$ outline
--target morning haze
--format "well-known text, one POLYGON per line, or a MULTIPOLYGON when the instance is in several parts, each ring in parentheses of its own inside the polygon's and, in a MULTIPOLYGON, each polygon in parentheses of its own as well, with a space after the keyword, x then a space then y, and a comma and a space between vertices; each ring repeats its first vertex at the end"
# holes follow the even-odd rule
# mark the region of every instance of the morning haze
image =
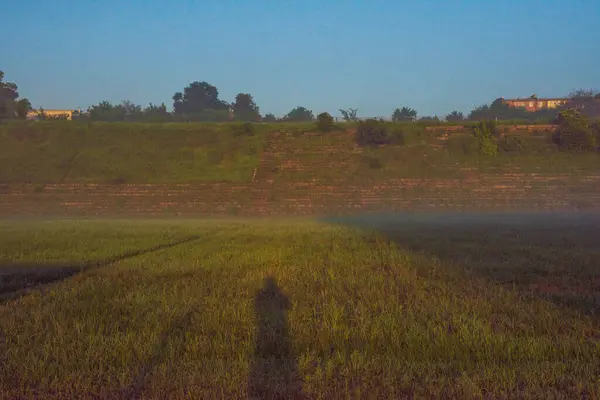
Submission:
POLYGON ((600 398, 599 293, 600 176, 599 7, 592 1, 560 3, 503 1, 409 4, 390 2, 216 2, 184 1, 171 5, 137 1, 70 4, 32 1, 27 8, 5 5, 0 45, 0 398, 226 398, 230 399, 443 398, 600 398))

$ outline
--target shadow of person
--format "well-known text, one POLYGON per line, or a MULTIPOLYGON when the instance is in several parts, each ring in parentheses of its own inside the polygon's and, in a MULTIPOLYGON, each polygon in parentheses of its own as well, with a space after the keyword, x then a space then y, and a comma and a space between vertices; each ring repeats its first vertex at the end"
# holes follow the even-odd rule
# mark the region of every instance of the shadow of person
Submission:
POLYGON ((287 318, 287 312, 290 306, 289 300, 280 289, 272 276, 264 279, 264 286, 257 294, 255 298, 255 307, 257 326, 257 332, 255 349, 249 381, 249 394, 251 398, 270 399, 295 399, 302 398, 302 383, 297 370, 297 364, 293 353, 287 318))

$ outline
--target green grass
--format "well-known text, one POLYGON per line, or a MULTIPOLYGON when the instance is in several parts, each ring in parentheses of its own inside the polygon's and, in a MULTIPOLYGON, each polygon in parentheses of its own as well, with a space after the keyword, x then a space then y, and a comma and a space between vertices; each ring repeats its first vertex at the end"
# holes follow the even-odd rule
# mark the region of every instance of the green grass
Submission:
POLYGON ((363 153, 358 152, 352 133, 354 124, 336 123, 337 132, 315 134, 315 123, 288 123, 254 124, 254 136, 244 135, 239 124, 223 123, 92 123, 69 121, 46 121, 42 122, 17 122, 0 125, 0 183, 109 183, 150 184, 154 183, 251 182, 254 170, 258 167, 267 138, 271 138, 271 151, 280 152, 267 168, 277 171, 274 175, 279 182, 288 182, 311 180, 347 182, 383 181, 400 178, 448 178, 461 177, 465 169, 474 169, 481 173, 498 174, 509 172, 591 174, 600 171, 598 154, 575 155, 559 152, 547 137, 533 137, 525 132, 512 133, 524 138, 525 147, 519 151, 501 152, 498 157, 482 157, 476 153, 467 127, 463 133, 452 133, 447 141, 442 133, 426 132, 424 124, 402 123, 386 123, 393 137, 392 145, 364 149, 363 153), (299 169, 288 166, 289 161, 295 161, 305 168, 299 169))
POLYGON ((597 222, 514 223, 456 224, 428 218, 393 219, 387 215, 380 220, 342 219, 320 222, 304 220, 123 221, 107 220, 11 221, 0 224, 0 275, 6 283, 21 268, 54 268, 57 264, 83 267, 73 276, 56 275, 56 280, 0 303, 0 397, 134 398, 143 397, 245 398, 276 391, 313 398, 397 398, 409 395, 417 397, 544 397, 560 395, 571 398, 600 396, 600 331, 595 306, 587 294, 598 282, 597 262, 600 251, 589 243, 599 235, 597 222), (559 293, 534 289, 533 283, 543 280, 546 285, 561 278, 586 287, 568 293, 581 301, 568 301, 559 293))
POLYGON ((69 121, 49 122, 23 122, 0 125, 0 162, 3 167, 0 171, 0 183, 112 183, 179 183, 224 181, 237 182, 250 181, 254 169, 258 165, 260 152, 264 143, 264 127, 257 126, 255 136, 237 135, 232 124, 188 123, 153 124, 135 123, 90 123, 69 121))
POLYGON ((276 175, 281 182, 289 182, 316 179, 325 182, 384 182, 390 179, 409 178, 438 179, 449 178, 462 178, 465 170, 473 170, 485 174, 501 174, 514 172, 527 173, 545 173, 549 174, 566 173, 577 175, 598 173, 600 169, 600 157, 596 154, 571 154, 558 151, 547 136, 536 137, 530 136, 523 137, 526 147, 519 151, 501 151, 497 157, 487 157, 477 154, 476 142, 469 133, 454 133, 445 141, 443 135, 425 132, 415 125, 408 127, 404 124, 393 125, 389 124, 392 137, 392 144, 384 146, 359 148, 354 142, 352 135, 336 133, 319 136, 291 136, 279 138, 278 149, 281 153, 276 161, 279 168, 276 175), (294 161, 303 168, 285 167, 289 160, 294 161), (323 151, 324 146, 335 150, 323 151))

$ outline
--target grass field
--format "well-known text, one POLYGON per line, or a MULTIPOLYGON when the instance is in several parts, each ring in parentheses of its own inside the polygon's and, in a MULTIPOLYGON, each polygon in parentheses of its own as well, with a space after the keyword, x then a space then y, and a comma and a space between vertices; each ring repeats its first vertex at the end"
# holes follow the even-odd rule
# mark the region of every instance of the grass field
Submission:
POLYGON ((454 178, 469 170, 490 174, 511 172, 588 174, 600 171, 598 154, 569 154, 558 151, 550 141, 547 132, 535 137, 527 131, 511 133, 525 141, 517 151, 501 151, 498 157, 483 157, 478 154, 468 127, 462 132, 449 134, 426 132, 424 125, 408 123, 387 123, 388 129, 393 138, 392 145, 373 148, 361 148, 356 145, 352 124, 337 124, 336 132, 318 133, 314 123, 254 124, 250 135, 240 124, 224 123, 93 123, 70 121, 0 123, 0 184, 112 183, 124 184, 211 183, 215 182, 250 183, 258 168, 258 177, 285 183, 310 180, 345 182, 383 181, 402 178, 454 178))
POLYGON ((600 396, 600 325, 598 318, 600 282, 597 241, 600 217, 525 216, 474 218, 429 215, 311 220, 50 220, 6 221, 0 224, 0 397, 127 398, 248 398, 285 393, 290 398, 400 398, 404 396, 470 398, 542 397, 593 398, 600 396))
POLYGON ((497 157, 485 157, 477 154, 476 144, 469 133, 453 133, 448 136, 418 131, 419 127, 415 127, 411 130, 401 126, 396 128, 389 124, 394 140, 391 145, 359 148, 356 144, 352 134, 335 132, 325 135, 290 135, 278 138, 273 145, 275 155, 273 165, 277 169, 273 175, 278 181, 285 182, 302 181, 314 179, 324 182, 382 182, 404 178, 442 179, 462 177, 466 170, 492 175, 514 172, 556 174, 567 173, 573 175, 596 173, 600 170, 600 157, 596 154, 571 154, 559 151, 546 135, 535 136, 525 133, 514 135, 521 137, 525 146, 517 151, 501 151, 497 157), (402 144, 398 143, 398 132, 402 132, 402 144))
POLYGON ((3 166, 0 170, 0 183, 158 183, 173 182, 178 183, 223 181, 234 182, 250 181, 264 142, 264 135, 258 126, 253 136, 238 134, 233 124, 197 124, 175 123, 168 124, 146 123, 89 123, 67 121, 23 122, 0 125, 0 161, 3 166))

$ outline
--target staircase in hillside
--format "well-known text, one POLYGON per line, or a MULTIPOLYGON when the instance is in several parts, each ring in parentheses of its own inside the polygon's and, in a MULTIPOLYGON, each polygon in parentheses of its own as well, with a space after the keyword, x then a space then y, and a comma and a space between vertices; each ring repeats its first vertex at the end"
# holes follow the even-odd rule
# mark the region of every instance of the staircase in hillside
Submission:
POLYGON ((350 165, 354 165, 362 150, 356 146, 348 133, 333 134, 325 138, 317 136, 305 138, 304 147, 299 147, 293 136, 285 133, 275 133, 268 137, 252 182, 240 184, 228 183, 181 184, 125 184, 121 185, 99 184, 0 185, 0 217, 25 216, 258 216, 346 214, 364 212, 419 210, 552 210, 576 209, 600 210, 600 174, 577 176, 566 174, 540 174, 510 173, 486 175, 472 169, 458 170, 457 177, 444 179, 382 179, 375 182, 361 182, 351 178, 350 165), (335 171, 332 178, 327 178, 327 171, 335 171))

